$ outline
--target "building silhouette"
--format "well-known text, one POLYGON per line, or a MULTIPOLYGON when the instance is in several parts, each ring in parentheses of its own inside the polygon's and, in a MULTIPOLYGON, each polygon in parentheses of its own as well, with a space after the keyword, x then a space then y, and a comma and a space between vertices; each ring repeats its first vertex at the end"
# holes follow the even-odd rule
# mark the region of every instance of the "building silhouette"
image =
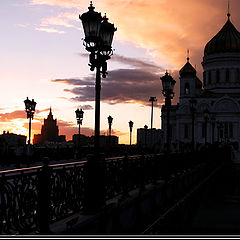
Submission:
POLYGON ((162 150, 163 142, 164 139, 163 138, 164 133, 163 132, 161 129, 155 129, 157 128, 150 129, 140 128, 138 129, 137 130, 137 146, 140 147, 151 149, 154 149, 160 151, 162 150))
MULTIPOLYGON (((110 136, 100 135, 99 139, 100 143, 99 143, 101 148, 105 147, 106 145, 117 146, 119 141, 119 138, 116 136, 110 136)), ((91 136, 91 137, 80 134, 80 145, 83 146, 89 146, 94 145, 94 136, 91 136)), ((74 134, 72 137, 72 140, 77 147, 79 143, 79 136, 78 134, 74 134)))
POLYGON ((4 134, 0 135, 0 164, 5 156, 16 156, 23 155, 25 147, 26 147, 26 141, 27 137, 23 135, 18 135, 16 134, 3 131, 3 133, 4 134))
MULTIPOLYGON (((173 144, 177 145, 178 151, 184 143, 191 143, 192 133, 192 114, 189 100, 193 99, 196 100, 196 109, 194 113, 194 138, 195 148, 206 143, 223 142, 232 142, 235 150, 235 156, 240 155, 238 146, 240 142, 240 51, 240 33, 231 22, 229 12, 226 23, 218 33, 206 44, 202 63, 203 69, 203 83, 198 79, 196 70, 191 64, 188 56, 186 64, 179 70, 180 80, 180 93, 179 104, 171 106, 170 115, 170 125, 171 149, 173 149, 173 144), (208 117, 204 116, 204 112, 209 112, 208 117)), ((166 107, 162 107, 162 127, 165 133, 167 128, 166 107)))
POLYGON ((62 142, 66 141, 64 134, 59 136, 59 130, 57 124, 57 119, 54 119, 53 116, 51 108, 50 109, 49 114, 47 118, 45 120, 44 118, 44 123, 42 126, 41 130, 41 134, 35 134, 34 136, 33 143, 35 144, 47 142, 62 142))

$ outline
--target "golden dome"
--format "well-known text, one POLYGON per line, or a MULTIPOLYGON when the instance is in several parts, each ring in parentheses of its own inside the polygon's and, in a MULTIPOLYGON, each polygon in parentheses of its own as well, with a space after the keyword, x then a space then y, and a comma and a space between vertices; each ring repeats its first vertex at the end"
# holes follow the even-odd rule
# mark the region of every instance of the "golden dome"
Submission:
POLYGON ((231 22, 230 19, 230 15, 228 12, 228 19, 224 26, 222 28, 206 45, 204 51, 204 56, 217 53, 234 52, 240 52, 240 33, 231 22))
POLYGON ((194 67, 189 63, 189 58, 187 58, 187 63, 183 66, 179 72, 179 73, 181 77, 190 76, 196 76, 196 71, 194 67))

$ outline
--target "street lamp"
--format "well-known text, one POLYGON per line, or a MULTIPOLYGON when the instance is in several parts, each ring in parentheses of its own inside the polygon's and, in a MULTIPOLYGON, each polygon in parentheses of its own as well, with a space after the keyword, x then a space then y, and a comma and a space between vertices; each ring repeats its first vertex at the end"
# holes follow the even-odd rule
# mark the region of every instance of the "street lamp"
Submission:
POLYGON ((33 100, 35 99, 29 100, 27 96, 27 99, 24 101, 25 105, 25 110, 27 113, 27 118, 29 118, 29 137, 28 144, 30 147, 31 135, 31 121, 33 118, 35 112, 36 102, 33 100))
POLYGON ((75 112, 76 114, 77 124, 79 125, 78 142, 79 157, 79 159, 81 155, 80 146, 81 148, 80 139, 80 125, 82 125, 83 115, 84 113, 82 109, 79 110, 78 108, 75 112))
POLYGON ((157 99, 156 97, 151 97, 150 96, 149 101, 152 102, 151 116, 151 130, 153 127, 153 103, 158 100, 157 99))
POLYGON ((109 114, 108 118, 109 130, 109 145, 111 145, 111 127, 113 119, 109 114))
POLYGON ((173 99, 174 93, 174 88, 176 81, 166 72, 164 76, 160 78, 162 82, 162 93, 165 98, 165 105, 167 112, 167 153, 171 152, 170 151, 170 113, 171 103, 171 99, 173 99))
POLYGON ((197 100, 193 98, 192 97, 189 101, 190 109, 192 117, 192 151, 194 151, 194 144, 195 146, 194 141, 194 129, 195 125, 194 127, 195 114, 197 102, 197 100))
POLYGON ((133 123, 130 119, 129 123, 130 133, 130 147, 131 145, 132 131, 133 125, 133 123))
POLYGON ((212 125, 212 144, 214 144, 215 138, 215 125, 216 119, 215 114, 211 114, 211 118, 210 118, 212 125))
POLYGON ((100 13, 94 11, 95 7, 94 8, 91 0, 89 8, 88 6, 89 11, 84 13, 79 17, 82 22, 83 27, 85 36, 84 45, 87 51, 90 52, 89 61, 90 70, 93 71, 96 67, 96 75, 95 98, 95 155, 98 156, 99 154, 99 148, 100 126, 100 100, 101 78, 101 74, 104 79, 107 74, 107 61, 113 53, 112 48, 112 44, 114 32, 117 30, 114 26, 114 24, 109 23, 106 14, 103 18, 100 13))
POLYGON ((204 122, 205 126, 205 130, 204 128, 205 132, 205 144, 207 144, 207 123, 209 119, 209 110, 207 109, 206 108, 203 112, 204 118, 205 124, 204 122))

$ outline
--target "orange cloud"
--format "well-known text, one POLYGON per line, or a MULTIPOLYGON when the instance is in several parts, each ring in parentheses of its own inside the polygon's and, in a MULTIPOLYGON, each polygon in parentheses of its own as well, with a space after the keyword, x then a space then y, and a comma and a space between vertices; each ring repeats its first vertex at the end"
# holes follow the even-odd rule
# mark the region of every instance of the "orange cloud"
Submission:
MULTIPOLYGON (((202 59, 204 46, 215 34, 219 30, 226 20, 225 15, 227 11, 227 1, 223 0, 214 0, 210 1, 206 0, 199 1, 193 0, 153 0, 149 1, 141 0, 119 0, 115 1, 109 0, 104 0, 100 1, 93 1, 96 10, 103 13, 107 12, 110 22, 113 22, 118 29, 115 39, 122 41, 128 42, 139 47, 146 49, 155 59, 161 63, 174 68, 178 68, 184 64, 187 49, 191 49, 191 59, 193 64, 197 63, 198 69, 202 59)), ((45 4, 53 6, 59 6, 63 8, 77 8, 80 14, 88 10, 88 1, 68 0, 31 0, 31 4, 45 4)), ((237 10, 240 6, 239 0, 232 0, 231 3, 232 14, 234 21, 239 22, 240 21, 237 10)))

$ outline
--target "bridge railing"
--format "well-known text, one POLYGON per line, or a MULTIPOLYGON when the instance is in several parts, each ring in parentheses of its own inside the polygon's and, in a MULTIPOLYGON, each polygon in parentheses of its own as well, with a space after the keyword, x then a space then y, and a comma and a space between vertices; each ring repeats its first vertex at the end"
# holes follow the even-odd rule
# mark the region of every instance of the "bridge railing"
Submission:
MULTIPOLYGON (((0 234, 9 234, 47 232, 50 224, 83 210, 86 191, 86 161, 72 163, 49 165, 46 163, 42 166, 20 169, 4 171, 0 171, 0 234)), ((154 154, 130 156, 106 159, 104 162, 104 173, 102 176, 104 179, 105 201, 121 194, 127 195, 129 191, 133 190, 137 188, 143 189, 145 184, 154 183, 160 179, 168 179, 182 171, 192 168, 198 164, 206 163, 205 153, 197 153, 193 154, 180 154, 172 155, 154 154)))

